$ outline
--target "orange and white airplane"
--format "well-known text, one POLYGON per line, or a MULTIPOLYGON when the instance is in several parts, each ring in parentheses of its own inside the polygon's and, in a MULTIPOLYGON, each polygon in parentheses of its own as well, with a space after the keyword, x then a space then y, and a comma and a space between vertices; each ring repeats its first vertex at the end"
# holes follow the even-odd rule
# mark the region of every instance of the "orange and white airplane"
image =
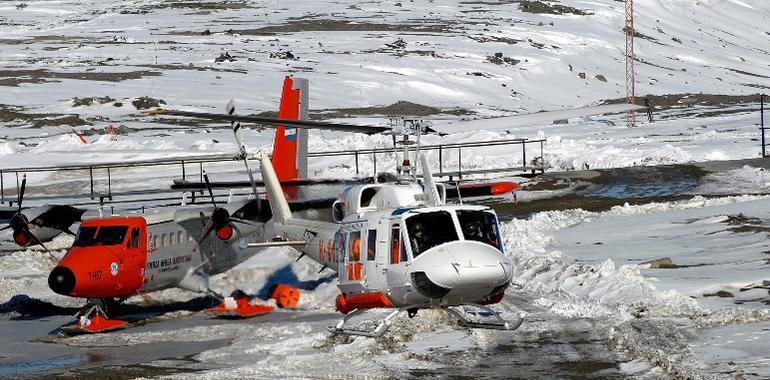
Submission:
MULTIPOLYGON (((109 331, 127 326, 127 321, 111 318, 118 314, 118 305, 128 297, 174 287, 181 288, 209 295, 220 301, 220 305, 207 311, 214 313, 247 318, 272 311, 272 306, 258 304, 246 296, 235 298, 220 295, 209 287, 209 277, 227 270, 272 245, 268 242, 259 247, 248 247, 247 242, 263 239, 265 222, 271 217, 269 208, 260 206, 258 197, 217 205, 210 187, 211 205, 189 205, 120 213, 104 217, 86 218, 81 222, 72 246, 50 274, 48 280, 49 287, 55 292, 67 296, 90 299, 89 305, 80 313, 80 318, 62 330, 72 333, 79 332, 89 333, 109 331)), ((292 179, 304 175, 307 169, 297 164, 306 161, 306 133, 278 126, 275 135, 273 162, 281 179, 292 179)), ((282 119, 297 119, 307 116, 307 80, 285 77, 278 117, 282 119)), ((280 284, 271 292, 279 307, 294 307, 300 295, 296 289, 280 284)), ((11 225, 18 234, 28 234, 27 239, 15 239, 22 245, 30 240, 41 242, 22 221, 21 216, 14 216, 16 223, 11 225)), ((239 122, 231 125, 241 148, 241 155, 248 168, 239 122)), ((234 113, 234 108, 230 102, 227 113, 234 113)), ((256 184, 252 179, 252 185, 256 195, 256 184)))

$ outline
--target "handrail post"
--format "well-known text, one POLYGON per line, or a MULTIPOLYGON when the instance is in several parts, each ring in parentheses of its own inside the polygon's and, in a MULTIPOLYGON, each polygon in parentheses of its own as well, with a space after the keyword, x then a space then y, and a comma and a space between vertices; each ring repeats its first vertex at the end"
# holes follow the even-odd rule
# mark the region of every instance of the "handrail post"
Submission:
POLYGON ((544 142, 542 139, 540 142, 540 162, 541 168, 540 166, 541 173, 544 173, 545 167, 543 150, 544 148, 544 142))
POLYGON ((461 166, 462 160, 461 147, 458 147, 458 179, 461 180, 462 178, 462 164, 461 166))
POLYGON ((93 170, 93 166, 89 166, 90 184, 90 199, 94 200, 94 189, 93 170))
POLYGON ((376 182, 377 172, 377 167, 376 152, 373 152, 373 162, 374 172, 373 176, 375 179, 376 182))
POLYGON ((438 149, 439 151, 439 172, 442 173, 443 173, 443 152, 442 145, 439 145, 438 149))
POLYGON ((184 160, 181 160, 182 172, 182 179, 184 180, 186 179, 185 162, 184 160))
POLYGON ((763 158, 767 157, 766 154, 766 142, 765 138, 764 115, 764 100, 765 94, 760 94, 760 127, 761 131, 762 149, 762 156, 763 158))
POLYGON ((765 94, 759 94, 759 127, 762 131, 762 158, 768 157, 765 151, 765 94))
POLYGON ((18 171, 15 172, 16 180, 16 189, 17 199, 19 198, 20 188, 19 189, 19 184, 18 171))
POLYGON ((107 167, 108 186, 108 198, 111 202, 113 200, 111 190, 111 176, 110 167, 107 167))
POLYGON ((4 171, 0 170, 0 200, 4 200, 5 199, 4 194, 4 189, 3 176, 3 172, 4 171))
POLYGON ((522 166, 525 167, 527 166, 526 155, 526 144, 524 140, 521 141, 522 149, 522 166))
POLYGON ((358 176, 359 172, 359 159, 358 161, 359 156, 358 154, 358 150, 356 150, 354 151, 355 161, 356 173, 358 176))

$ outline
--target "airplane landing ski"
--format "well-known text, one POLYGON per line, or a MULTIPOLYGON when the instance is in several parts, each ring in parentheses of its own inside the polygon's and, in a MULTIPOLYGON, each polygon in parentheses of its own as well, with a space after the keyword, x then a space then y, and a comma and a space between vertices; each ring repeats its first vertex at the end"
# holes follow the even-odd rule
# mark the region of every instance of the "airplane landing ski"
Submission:
POLYGON ((88 334, 109 332, 122 329, 128 327, 129 323, 128 321, 116 319, 110 319, 101 307, 97 305, 96 304, 76 315, 77 320, 72 323, 61 328, 61 332, 68 335, 88 334))
POLYGON ((257 304, 245 296, 236 299, 232 297, 226 297, 220 305, 204 310, 208 313, 213 314, 221 318, 234 318, 232 319, 248 318, 269 313, 274 309, 272 306, 261 304, 257 304))

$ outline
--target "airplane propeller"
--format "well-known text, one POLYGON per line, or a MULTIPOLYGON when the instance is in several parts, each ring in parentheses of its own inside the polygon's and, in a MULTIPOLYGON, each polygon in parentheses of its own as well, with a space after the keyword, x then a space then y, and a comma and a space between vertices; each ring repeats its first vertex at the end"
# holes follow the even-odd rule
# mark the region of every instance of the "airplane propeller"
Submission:
POLYGON ((28 244, 30 240, 39 245, 47 252, 50 252, 43 243, 31 230, 29 220, 22 212, 23 199, 25 192, 27 179, 25 174, 23 177, 17 200, 18 210, 11 218, 8 225, 0 229, 0 231, 10 228, 13 230, 13 240, 20 246, 24 246, 28 244))
POLYGON ((223 240, 227 240, 231 238, 233 234, 233 227, 231 224, 231 220, 230 213, 225 209, 217 206, 209 179, 207 173, 203 171, 204 180, 213 205, 214 209, 205 225, 200 237, 197 241, 193 251, 197 249, 204 240, 209 236, 212 231, 215 231, 217 237, 223 240))

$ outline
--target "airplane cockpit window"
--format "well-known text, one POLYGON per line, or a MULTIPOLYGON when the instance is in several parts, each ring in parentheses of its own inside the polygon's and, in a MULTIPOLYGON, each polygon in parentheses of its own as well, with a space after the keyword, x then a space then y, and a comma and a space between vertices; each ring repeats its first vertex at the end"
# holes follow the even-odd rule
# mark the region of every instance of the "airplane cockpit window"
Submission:
POLYGON ((123 243, 128 231, 128 226, 102 226, 100 227, 82 227, 80 228, 73 244, 73 246, 85 247, 99 245, 117 245, 123 243))
POLYGON ((425 251, 431 248, 447 242, 458 240, 457 232, 450 213, 446 211, 437 211, 435 212, 420 213, 406 219, 406 224, 413 255, 415 258, 425 251))
POLYGON ((463 235, 466 240, 472 240, 482 242, 490 245, 502 251, 501 240, 499 234, 497 222, 495 215, 488 212, 477 210, 458 210, 457 213, 463 235))
POLYGON ((133 228, 131 234, 130 238, 128 242, 127 248, 139 248, 140 240, 140 232, 139 228, 133 228))

